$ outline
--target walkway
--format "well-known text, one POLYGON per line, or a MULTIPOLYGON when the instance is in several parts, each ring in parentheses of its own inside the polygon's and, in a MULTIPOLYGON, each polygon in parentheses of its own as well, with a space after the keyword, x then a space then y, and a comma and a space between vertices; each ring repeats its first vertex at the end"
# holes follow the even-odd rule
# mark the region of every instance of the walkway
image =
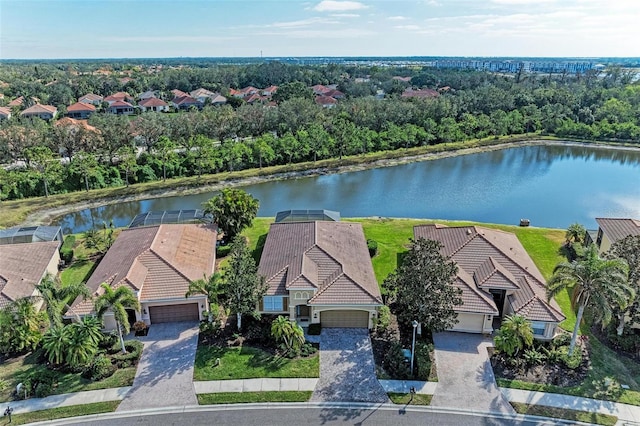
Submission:
POLYGON ((314 391, 319 379, 315 378, 257 378, 255 379, 221 380, 211 381, 198 381, 194 382, 195 394, 231 392, 249 392, 272 391, 314 391))
POLYGON ((508 413, 514 413, 513 409, 497 387, 488 355, 487 348, 492 345, 492 339, 481 335, 451 332, 434 334, 435 356, 439 381, 431 405, 442 407, 455 407, 473 410, 508 413))
POLYGON ((367 328, 324 328, 321 333, 320 340, 320 378, 310 401, 315 402, 333 402, 338 401, 382 403, 389 402, 388 396, 377 380, 375 372, 375 367, 369 334, 367 328))
POLYGON ((139 339, 144 342, 144 349, 140 359, 132 388, 118 408, 118 411, 124 411, 171 406, 186 405, 196 405, 197 401, 193 386, 193 370, 199 330, 198 324, 189 322, 154 324, 150 326, 148 335, 139 339))

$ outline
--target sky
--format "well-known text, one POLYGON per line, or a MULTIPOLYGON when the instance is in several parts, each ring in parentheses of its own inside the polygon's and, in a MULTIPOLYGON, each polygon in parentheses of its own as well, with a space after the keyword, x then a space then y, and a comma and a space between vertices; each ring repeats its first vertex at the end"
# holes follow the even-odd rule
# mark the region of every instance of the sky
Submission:
POLYGON ((526 57, 639 57, 640 51, 640 0, 428 0, 414 1, 392 0, 380 1, 326 0, 304 1, 290 0, 234 1, 216 0, 0 0, 0 59, 122 58, 195 57, 261 57, 342 56, 503 56, 526 57))

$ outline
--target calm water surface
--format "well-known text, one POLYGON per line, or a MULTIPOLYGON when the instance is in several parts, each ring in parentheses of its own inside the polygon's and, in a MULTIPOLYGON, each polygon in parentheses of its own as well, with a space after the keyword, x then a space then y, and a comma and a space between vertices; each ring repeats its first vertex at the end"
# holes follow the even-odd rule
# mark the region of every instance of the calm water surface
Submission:
MULTIPOLYGON (((517 224, 521 218, 528 218, 533 226, 564 228, 577 221, 590 228, 596 228, 595 217, 640 217, 640 152, 619 149, 566 146, 532 146, 500 150, 362 171, 261 183, 243 188, 261 201, 258 216, 275 216, 277 211, 291 209, 326 209, 339 211, 343 217, 363 217, 370 216, 467 220, 496 223, 517 224)), ((62 226, 65 232, 80 232, 113 219, 115 226, 127 226, 135 215, 147 211, 197 208, 216 193, 203 193, 109 205, 66 215, 53 222, 62 226)))

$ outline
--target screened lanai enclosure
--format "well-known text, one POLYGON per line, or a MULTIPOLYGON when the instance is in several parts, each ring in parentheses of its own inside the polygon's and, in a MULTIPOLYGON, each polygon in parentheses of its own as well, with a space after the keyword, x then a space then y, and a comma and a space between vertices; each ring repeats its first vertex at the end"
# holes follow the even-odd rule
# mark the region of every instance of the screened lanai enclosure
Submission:
POLYGON ((129 227, 130 228, 145 226, 155 226, 163 224, 177 224, 200 223, 210 224, 212 220, 210 216, 205 215, 204 211, 200 209, 192 209, 190 210, 155 211, 153 211, 142 213, 134 217, 129 227))
POLYGON ((31 226, 29 227, 19 227, 4 229, 0 230, 0 245, 9 244, 14 244, 38 242, 43 242, 58 241, 60 246, 63 243, 64 237, 61 227, 55 226, 31 226))

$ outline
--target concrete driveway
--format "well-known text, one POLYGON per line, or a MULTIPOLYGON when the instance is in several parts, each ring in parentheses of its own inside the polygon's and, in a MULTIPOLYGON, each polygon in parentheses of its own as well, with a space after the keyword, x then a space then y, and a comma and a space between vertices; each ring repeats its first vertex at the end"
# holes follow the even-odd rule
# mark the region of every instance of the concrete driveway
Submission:
POLYGON ((515 413, 513 409, 497 387, 488 355, 487 348, 493 346, 492 339, 483 335, 451 332, 434 333, 435 356, 438 378, 438 384, 431 405, 442 407, 453 407, 476 410, 506 413, 515 413))
POLYGON ((144 343, 144 349, 138 365, 135 379, 131 390, 124 398, 116 411, 124 411, 173 406, 196 405, 197 401, 193 385, 193 370, 199 330, 198 324, 193 322, 179 322, 173 323, 151 324, 147 336, 138 338, 144 343))
POLYGON ((375 374, 375 367, 369 334, 367 329, 353 328, 324 328, 320 337, 320 377, 310 400, 317 402, 336 401, 385 403, 390 401, 379 383, 375 374))

